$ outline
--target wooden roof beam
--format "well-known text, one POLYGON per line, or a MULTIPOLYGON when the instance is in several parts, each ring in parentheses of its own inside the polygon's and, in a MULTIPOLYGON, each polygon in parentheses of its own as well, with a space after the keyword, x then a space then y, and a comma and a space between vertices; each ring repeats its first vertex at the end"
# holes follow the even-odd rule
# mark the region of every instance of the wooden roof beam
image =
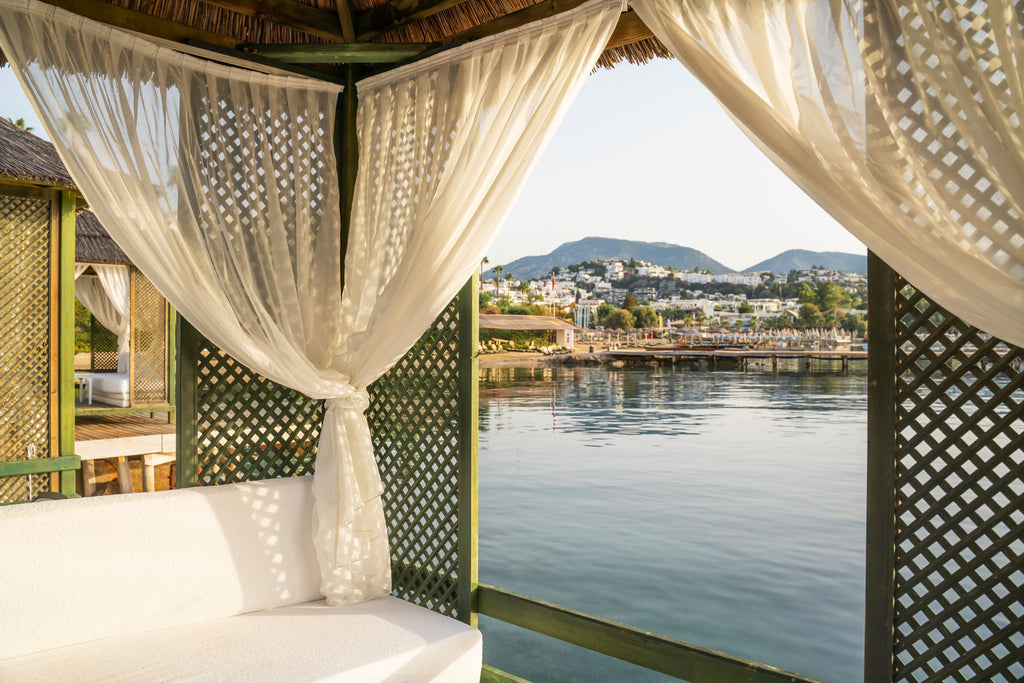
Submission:
POLYGON ((200 0, 207 4, 227 9, 245 15, 291 27, 310 34, 335 42, 347 42, 339 13, 315 8, 292 0, 200 0))
POLYGON ((322 64, 393 63, 407 60, 437 46, 437 43, 333 43, 331 44, 277 44, 243 45, 239 48, 247 53, 287 63, 322 64))
POLYGON ((353 19, 354 9, 350 4, 349 0, 336 0, 335 5, 345 43, 352 43, 356 42, 356 36, 353 19))
POLYGON ((467 0, 390 0, 386 3, 355 15, 355 35, 357 40, 362 41, 368 40, 401 26, 420 20, 461 4, 467 0))
POLYGON ((232 48, 238 41, 216 33, 198 29, 179 23, 155 17, 151 15, 120 7, 98 0, 42 0, 44 3, 64 9, 78 15, 112 26, 176 42, 194 41, 218 46, 224 48, 232 48))

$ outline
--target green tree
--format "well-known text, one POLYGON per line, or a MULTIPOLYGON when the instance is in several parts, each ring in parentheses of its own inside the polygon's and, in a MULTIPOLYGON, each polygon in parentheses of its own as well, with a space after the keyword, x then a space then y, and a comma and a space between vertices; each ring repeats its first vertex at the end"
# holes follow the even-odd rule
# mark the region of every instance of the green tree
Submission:
POLYGON ((822 282, 818 287, 817 293, 817 302, 821 310, 826 311, 833 311, 838 308, 844 308, 849 306, 850 300, 850 295, 836 283, 831 281, 822 282))
POLYGON ((800 307, 799 312, 800 316, 797 322, 799 327, 824 327, 827 321, 817 305, 808 303, 810 304, 804 304, 800 307))
POLYGON ((607 319, 611 313, 615 310, 613 306, 607 302, 603 302, 598 307, 596 313, 598 323, 603 324, 607 319))
POLYGON ((651 306, 637 306, 630 311, 634 317, 634 325, 636 328, 645 329, 657 326, 657 314, 651 306))
POLYGON ((626 330, 631 329, 635 326, 635 318, 628 310, 622 309, 614 309, 607 317, 606 326, 612 329, 626 330))
POLYGON ((481 309, 485 309, 490 303, 493 297, 491 293, 487 292, 479 292, 479 305, 481 309))
POLYGON ((500 295, 501 289, 500 287, 501 275, 504 271, 504 269, 501 265, 497 265, 492 269, 495 274, 495 278, 496 294, 500 295))
POLYGON ((803 282, 798 292, 797 297, 802 304, 812 304, 817 305, 818 301, 817 292, 807 282, 803 282))
POLYGON ((632 311, 638 304, 636 297, 634 296, 632 292, 628 292, 625 297, 623 303, 623 308, 628 311, 632 311))
POLYGON ((738 312, 741 314, 748 314, 753 313, 754 309, 752 305, 750 305, 748 301, 744 300, 738 307, 738 312))
POLYGON ((524 306, 516 305, 512 305, 507 308, 506 313, 512 315, 531 315, 534 313, 531 309, 524 306))

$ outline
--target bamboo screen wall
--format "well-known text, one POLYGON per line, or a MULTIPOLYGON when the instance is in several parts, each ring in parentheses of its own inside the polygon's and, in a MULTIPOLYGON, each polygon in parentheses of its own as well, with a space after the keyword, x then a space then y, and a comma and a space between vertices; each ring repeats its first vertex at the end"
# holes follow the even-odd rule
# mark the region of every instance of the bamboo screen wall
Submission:
MULTIPOLYGON (((398 596, 447 615, 457 616, 460 422, 459 409, 459 300, 453 301, 407 355, 393 369, 370 387, 371 404, 368 416, 385 489, 384 504, 389 526, 395 591, 398 596)), ((207 341, 199 338, 196 386, 196 484, 207 485, 307 474, 313 471, 323 403, 254 374, 207 341)), ((178 405, 184 417, 186 405, 178 405)))
MULTIPOLYGON (((51 344, 52 325, 51 312, 54 285, 51 281, 54 259, 55 227, 52 192, 0 186, 0 335, 0 461, 24 460, 29 457, 44 458, 55 456, 51 423, 52 406, 51 392, 55 390, 55 361, 51 344)), ((0 478, 0 503, 24 501, 41 492, 50 490, 51 474, 38 474, 0 478)))
POLYGON ((1024 680, 1024 541, 1020 531, 1024 526, 1024 351, 982 333, 943 310, 900 278, 896 280, 896 485, 894 681, 904 682, 981 680, 1006 683, 1024 680))
POLYGON ((132 326, 131 333, 132 359, 131 406, 159 405, 168 403, 167 352, 167 303, 150 281, 136 269, 132 267, 132 326))

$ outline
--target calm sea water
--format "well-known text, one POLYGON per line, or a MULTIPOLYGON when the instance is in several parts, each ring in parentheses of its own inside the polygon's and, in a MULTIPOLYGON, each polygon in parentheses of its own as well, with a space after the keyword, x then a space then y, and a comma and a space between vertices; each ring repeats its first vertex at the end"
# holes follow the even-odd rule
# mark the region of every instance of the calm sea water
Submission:
MULTIPOLYGON (((480 578, 484 582, 715 649, 833 682, 862 681, 866 417, 866 379, 864 373, 797 369, 787 372, 653 368, 494 368, 481 370, 480 451, 480 578)), ((483 617, 486 663, 536 681, 643 681, 663 679, 660 675, 483 617)))

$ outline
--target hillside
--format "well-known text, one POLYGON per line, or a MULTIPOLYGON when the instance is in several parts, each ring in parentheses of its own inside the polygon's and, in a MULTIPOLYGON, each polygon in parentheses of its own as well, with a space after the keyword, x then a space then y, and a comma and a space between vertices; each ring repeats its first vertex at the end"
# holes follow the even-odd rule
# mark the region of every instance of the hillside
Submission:
POLYGON ((818 252, 795 249, 790 249, 742 271, 746 273, 761 271, 770 271, 774 273, 785 273, 793 269, 799 270, 808 269, 815 265, 838 271, 856 273, 867 276, 867 259, 866 254, 858 254, 839 252, 818 252))
MULTIPOLYGON (((627 260, 633 258, 662 266, 673 266, 682 270, 706 269, 715 274, 734 272, 733 270, 700 251, 690 248, 662 242, 646 242, 597 237, 588 237, 577 241, 565 243, 546 255, 524 257, 507 264, 493 264, 503 266, 505 272, 511 272, 516 279, 527 280, 540 278, 550 273, 554 267, 563 267, 588 260, 607 259, 627 260)), ((492 269, 485 274, 484 278, 494 278, 492 269)))

